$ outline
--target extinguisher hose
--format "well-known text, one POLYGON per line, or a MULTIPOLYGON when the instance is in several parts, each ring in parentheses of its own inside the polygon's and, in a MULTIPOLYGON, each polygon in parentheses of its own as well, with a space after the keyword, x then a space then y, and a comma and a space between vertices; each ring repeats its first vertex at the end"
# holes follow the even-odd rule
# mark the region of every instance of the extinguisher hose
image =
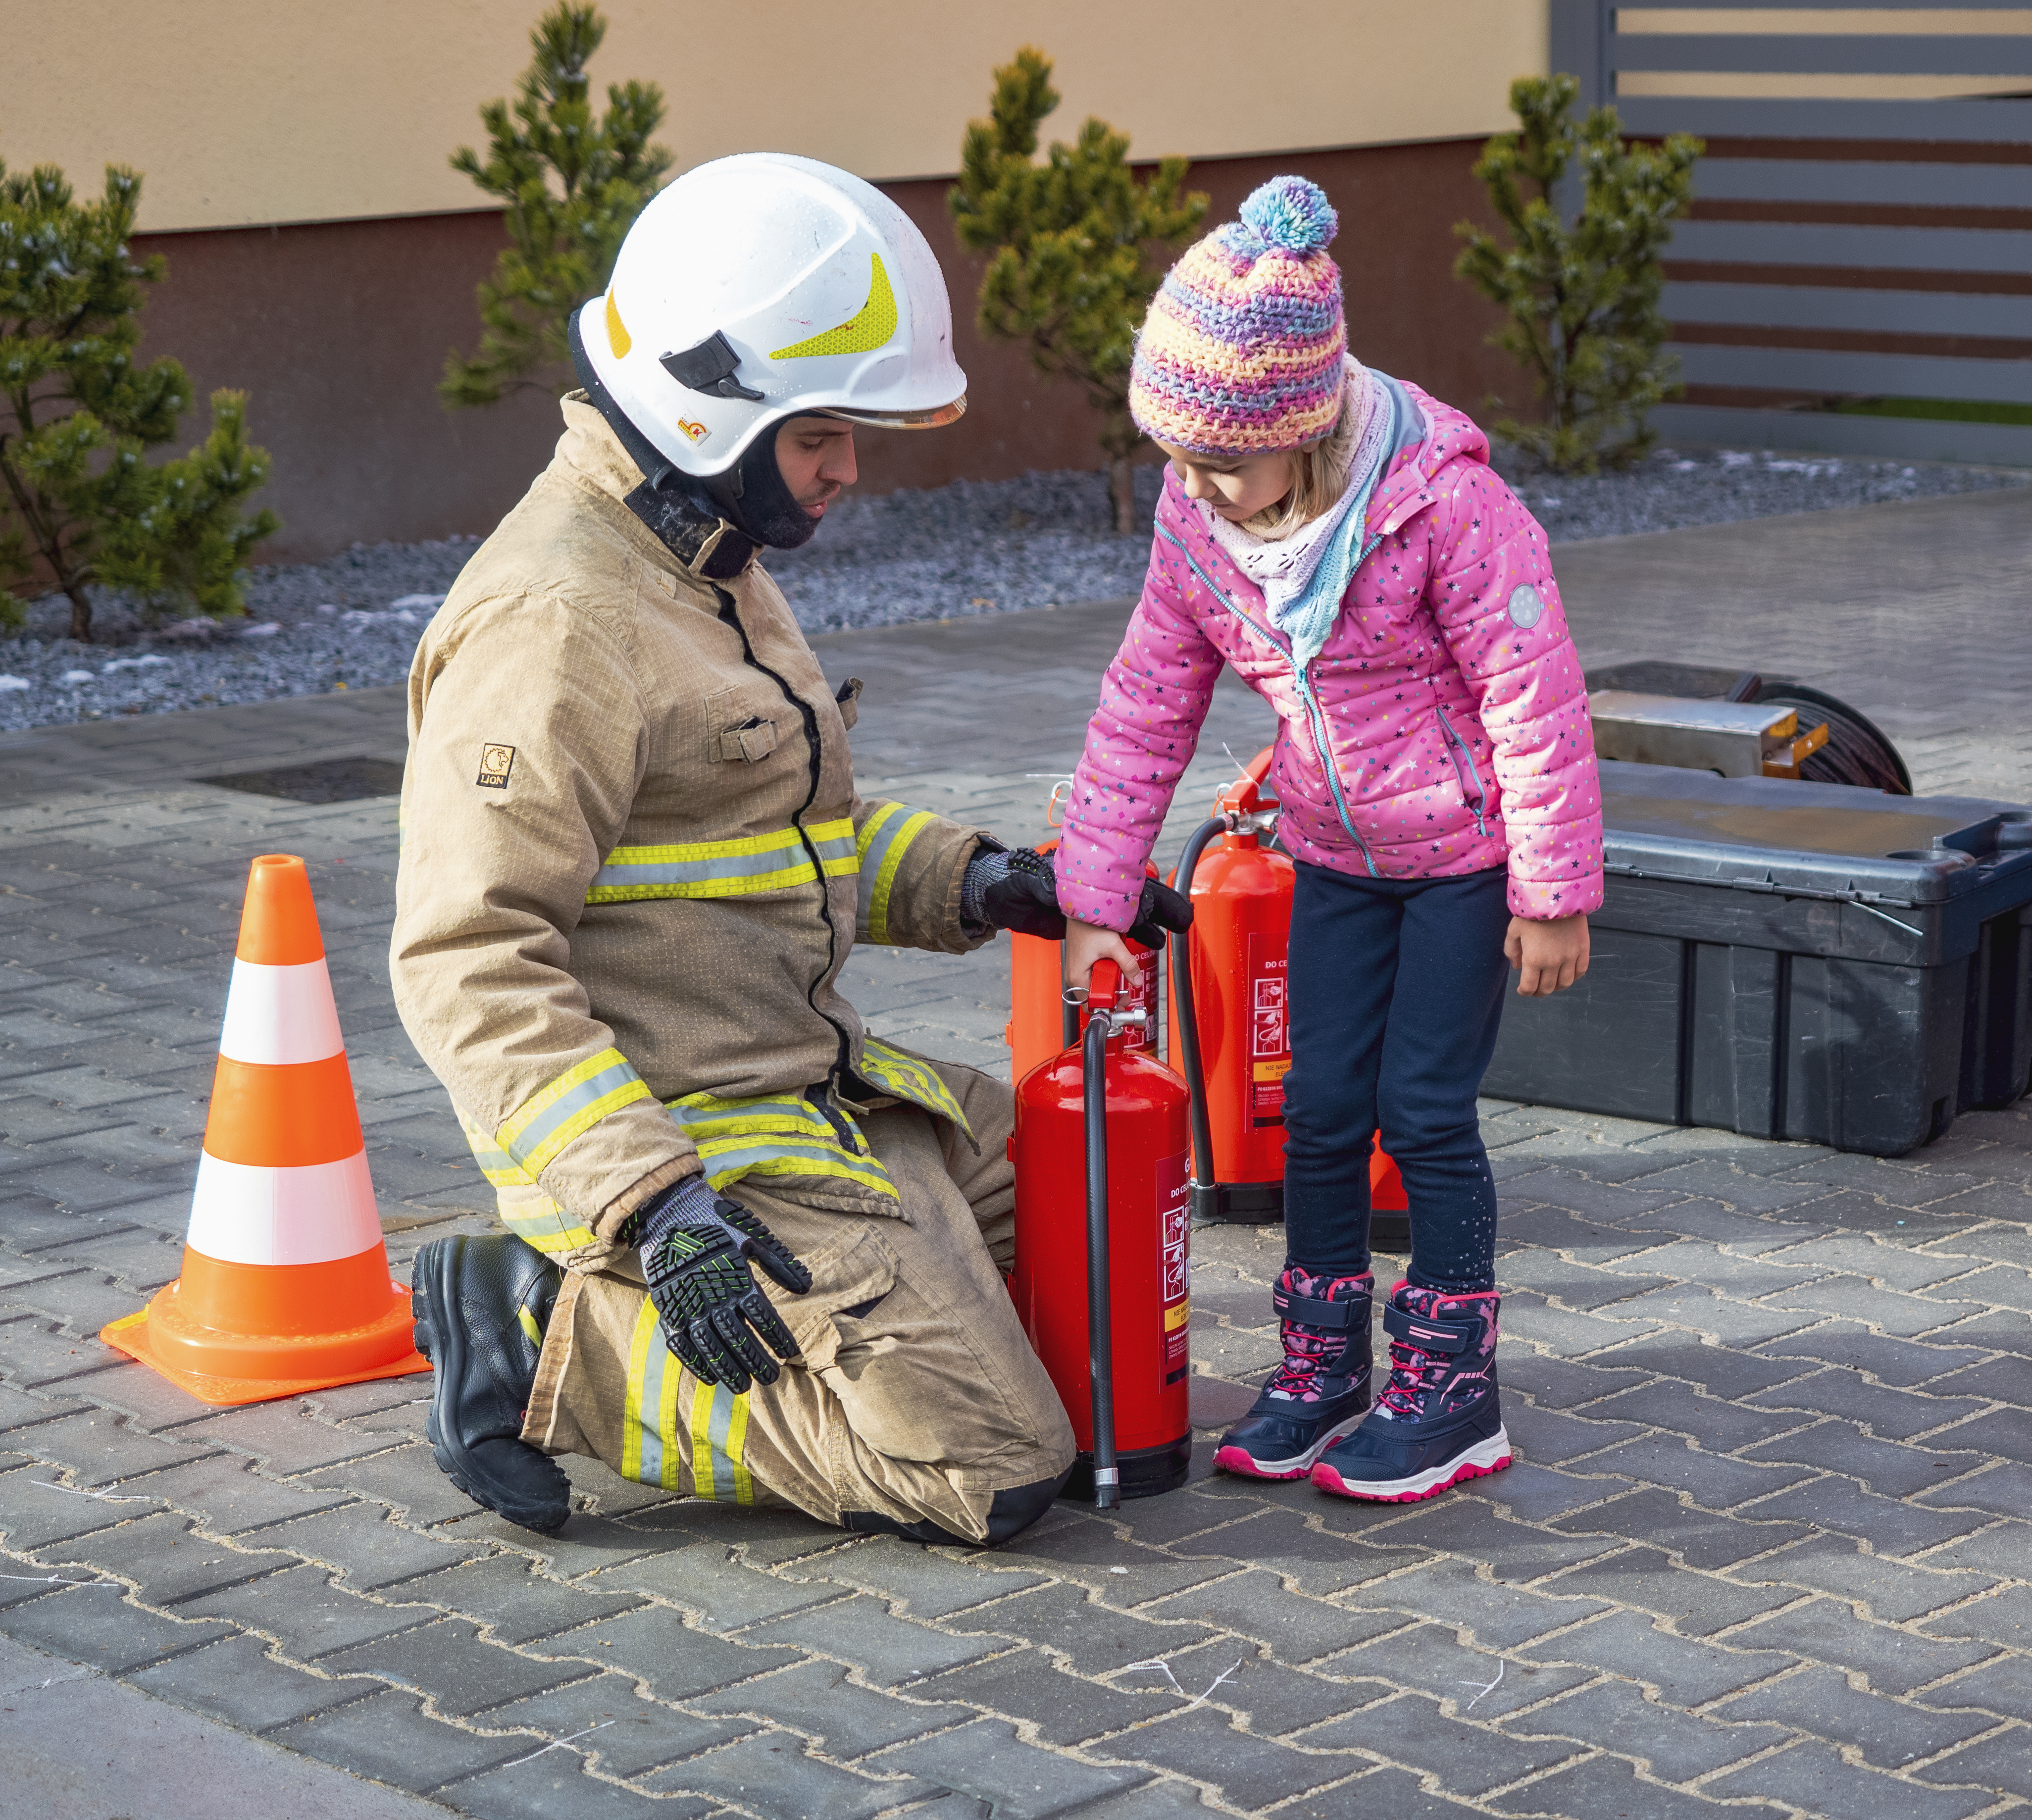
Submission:
POLYGON ((1083 1042, 1083 1078, 1088 1228, 1088 1287, 1094 1491, 1097 1509, 1118 1508, 1120 1496, 1115 1443, 1112 1354, 1106 1112, 1106 1048, 1109 1020, 1097 1011, 1089 1018, 1083 1042))
MULTIPOLYGON (((1191 931, 1174 932, 1170 937, 1175 1007, 1174 1035, 1189 1090, 1190 1133, 1195 1162, 1192 1192, 1193 1213, 1200 1218, 1217 1214, 1219 1189, 1215 1179, 1210 1118, 1191 979, 1190 948, 1191 931)), ((1189 839, 1176 869, 1175 889, 1189 899, 1197 862, 1207 844, 1224 830, 1224 822, 1216 817, 1204 823, 1189 839)))

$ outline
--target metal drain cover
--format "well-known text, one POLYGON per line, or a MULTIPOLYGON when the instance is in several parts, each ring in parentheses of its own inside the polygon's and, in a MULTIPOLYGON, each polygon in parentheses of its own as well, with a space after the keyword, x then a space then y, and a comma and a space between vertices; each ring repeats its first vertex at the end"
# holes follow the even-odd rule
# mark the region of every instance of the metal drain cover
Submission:
POLYGON ((356 757, 331 759, 305 764, 204 777, 195 781, 254 794, 319 805, 399 794, 405 768, 402 763, 381 759, 356 757))

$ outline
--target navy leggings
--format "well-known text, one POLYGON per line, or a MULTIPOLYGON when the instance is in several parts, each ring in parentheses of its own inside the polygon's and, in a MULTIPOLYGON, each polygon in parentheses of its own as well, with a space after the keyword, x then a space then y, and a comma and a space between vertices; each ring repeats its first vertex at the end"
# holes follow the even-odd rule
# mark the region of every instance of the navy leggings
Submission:
POLYGON ((1459 1293, 1492 1289, 1497 1197, 1478 1126, 1476 1098, 1496 1041, 1510 971, 1502 949, 1509 921, 1504 869, 1428 880, 1376 880, 1298 863, 1290 947, 1292 1065, 1286 1080, 1285 1224, 1290 1260, 1314 1273, 1340 1276, 1367 1269, 1369 1261, 1369 1155, 1376 1130, 1402 1172, 1410 1209, 1411 1284, 1459 1293))

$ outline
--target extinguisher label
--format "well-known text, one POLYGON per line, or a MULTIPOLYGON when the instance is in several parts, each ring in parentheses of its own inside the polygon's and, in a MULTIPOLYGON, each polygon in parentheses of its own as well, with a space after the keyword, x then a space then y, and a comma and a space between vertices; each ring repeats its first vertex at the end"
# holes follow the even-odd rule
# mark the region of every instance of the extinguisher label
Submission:
POLYGON ((1122 1046, 1125 1052, 1152 1048, 1159 972, 1155 956, 1137 944, 1133 951, 1144 964, 1135 981, 1121 997, 1121 1007, 1130 1011, 1141 1011, 1145 1015, 1143 1023, 1130 1026, 1122 1033, 1122 1046))
POLYGON ((1160 1273, 1164 1314, 1164 1360, 1167 1373, 1184 1367, 1187 1357, 1187 1332, 1190 1315, 1190 1204, 1189 1153, 1183 1152, 1160 1160, 1157 1169, 1161 1254, 1160 1273))
POLYGON ((1258 932, 1249 934, 1248 946, 1248 1003, 1251 1020, 1251 1067, 1248 1086, 1249 1115, 1255 1127, 1281 1124, 1283 1118, 1283 1078, 1290 1066, 1287 940, 1282 934, 1258 932))

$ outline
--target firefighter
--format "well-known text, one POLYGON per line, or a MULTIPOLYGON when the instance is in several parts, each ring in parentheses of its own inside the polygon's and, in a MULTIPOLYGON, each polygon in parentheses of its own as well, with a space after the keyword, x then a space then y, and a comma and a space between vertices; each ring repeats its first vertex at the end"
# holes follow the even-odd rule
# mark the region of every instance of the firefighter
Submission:
POLYGON ((1046 1508, 1074 1459, 1069 1424, 1002 1286, 1014 1255, 1010 1090, 969 1068, 932 1061, 872 1037, 835 984, 855 940, 962 953, 1005 926, 1062 934, 1048 865, 940 816, 855 793, 847 740, 859 684, 831 690, 758 553, 804 544, 854 472, 854 427, 936 428, 965 408, 943 281, 924 237, 896 206, 863 181, 809 159, 750 154, 700 166, 659 193, 627 235, 609 288, 573 320, 570 346, 579 377, 554 460, 465 569, 420 644, 412 670, 392 984, 407 1031, 450 1096, 508 1231, 426 1244, 413 1272, 418 1344, 436 1368, 427 1431, 439 1466, 476 1501, 541 1532, 566 1521, 570 1486, 553 1456, 588 1454, 634 1481, 737 1504, 786 1503, 846 1529, 992 1545, 1046 1508))

